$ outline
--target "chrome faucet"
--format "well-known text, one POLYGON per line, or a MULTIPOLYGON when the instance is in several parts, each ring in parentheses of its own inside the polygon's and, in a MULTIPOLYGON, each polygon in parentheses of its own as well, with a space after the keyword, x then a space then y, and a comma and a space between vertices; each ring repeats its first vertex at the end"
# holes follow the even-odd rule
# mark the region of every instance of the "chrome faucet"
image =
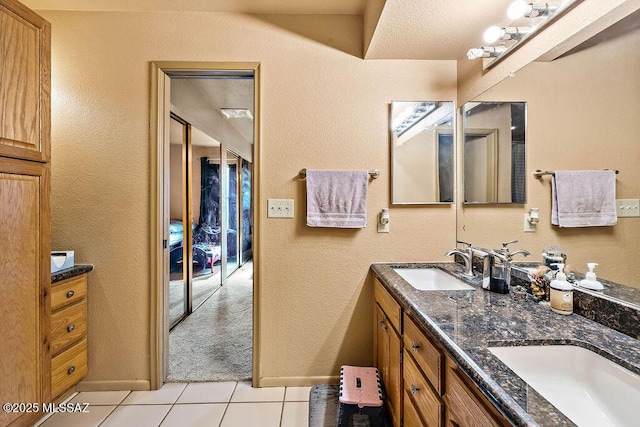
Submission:
POLYGON ((466 276, 472 277, 474 276, 473 271, 473 257, 474 249, 470 243, 459 241, 456 242, 462 244, 468 245, 466 251, 461 250, 456 248, 445 253, 445 256, 452 256, 456 254, 460 255, 463 258, 465 266, 465 272, 462 274, 466 276))
POLYGON ((530 256, 530 252, 524 249, 520 249, 510 252, 507 246, 510 244, 519 242, 517 240, 511 240, 513 241, 503 242, 502 244, 502 248, 491 251, 491 255, 492 255, 504 262, 510 263, 515 255, 522 254, 526 257, 526 256, 530 256))
POLYGON ((489 252, 491 259, 490 265, 491 267, 491 273, 489 282, 489 290, 500 293, 508 293, 510 284, 512 262, 513 256, 520 254, 526 256, 530 255, 529 251, 522 249, 510 252, 507 246, 512 243, 516 243, 517 240, 506 242, 502 242, 502 249, 496 249, 489 252), (499 264, 495 261, 499 261, 499 264))

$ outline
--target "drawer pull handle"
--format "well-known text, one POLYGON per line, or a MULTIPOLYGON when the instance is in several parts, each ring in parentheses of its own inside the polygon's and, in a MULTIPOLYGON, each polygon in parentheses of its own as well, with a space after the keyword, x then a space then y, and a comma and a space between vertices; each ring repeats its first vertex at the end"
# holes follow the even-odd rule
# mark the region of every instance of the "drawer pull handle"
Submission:
POLYGON ((416 386, 412 384, 411 387, 411 389, 412 395, 416 396, 420 389, 416 386))
POLYGON ((421 346, 417 343, 413 342, 411 344, 411 348, 414 352, 418 350, 420 347, 421 346))
POLYGON ((70 324, 69 326, 68 324, 67 331, 68 333, 69 331, 69 333, 73 331, 75 329, 75 325, 74 324, 70 324))
POLYGON ((76 370, 75 366, 71 366, 68 370, 68 372, 67 370, 68 375, 72 375, 75 371, 76 370))
POLYGON ((72 290, 71 290, 69 291, 68 291, 66 295, 67 297, 68 298, 72 298, 75 294, 76 293, 72 290))

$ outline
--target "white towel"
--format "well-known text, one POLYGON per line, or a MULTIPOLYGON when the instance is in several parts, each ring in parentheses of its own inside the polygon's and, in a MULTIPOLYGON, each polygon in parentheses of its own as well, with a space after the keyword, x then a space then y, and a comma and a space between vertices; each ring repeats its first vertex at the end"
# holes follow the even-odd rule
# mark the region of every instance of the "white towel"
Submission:
POLYGON ((617 218, 615 202, 616 184, 615 171, 609 170, 576 170, 574 171, 556 171, 552 179, 552 224, 562 227, 578 227, 611 226, 617 224, 617 218))
POLYGON ((314 227, 357 228, 366 228, 367 216, 366 205, 368 181, 369 175, 367 171, 307 170, 306 178, 307 194, 307 226, 314 227))

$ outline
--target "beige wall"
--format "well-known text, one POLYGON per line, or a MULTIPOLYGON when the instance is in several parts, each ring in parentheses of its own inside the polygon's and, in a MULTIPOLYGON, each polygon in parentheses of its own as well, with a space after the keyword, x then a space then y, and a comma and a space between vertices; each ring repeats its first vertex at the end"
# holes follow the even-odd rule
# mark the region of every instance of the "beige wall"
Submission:
POLYGON ((550 225, 551 193, 549 176, 537 181, 532 175, 533 170, 582 169, 617 169, 621 172, 617 177, 617 198, 640 198, 640 177, 638 139, 640 128, 640 33, 636 30, 632 34, 605 42, 550 63, 532 63, 479 98, 485 100, 527 101, 527 204, 501 207, 459 206, 458 237, 462 240, 472 242, 479 246, 498 247, 501 241, 519 239, 517 246, 531 250, 533 260, 541 261, 541 250, 552 244, 557 245, 567 252, 569 265, 580 272, 586 272, 586 262, 596 262, 600 264, 597 270, 600 277, 640 287, 640 266, 635 255, 635 248, 640 240, 640 218, 619 218, 615 227, 572 228, 562 229, 550 225), (540 222, 535 233, 523 233, 523 215, 531 207, 540 207, 540 222))
POLYGON ((317 26, 332 32, 305 38, 265 20, 249 16, 209 13, 146 13, 42 12, 52 22, 53 101, 52 106, 52 230, 54 247, 75 249, 78 261, 96 264, 90 276, 89 307, 89 380, 115 388, 113 381, 144 383, 149 380, 149 320, 150 278, 150 224, 151 154, 149 138, 150 61, 256 61, 261 63, 262 143, 260 202, 265 213, 267 198, 295 198, 295 220, 258 218, 262 232, 262 267, 260 289, 261 378, 264 384, 309 384, 338 373, 340 364, 371 364, 372 339, 371 319, 372 295, 368 272, 371 262, 440 260, 444 251, 454 246, 455 214, 452 206, 418 207, 391 209, 391 234, 376 234, 376 212, 389 205, 388 104, 393 100, 456 99, 456 65, 454 61, 365 61, 314 40, 330 38, 338 45, 342 37, 362 30, 362 17, 340 17, 340 26, 317 26), (362 230, 311 229, 304 225, 305 183, 296 178, 300 168, 380 169, 381 177, 369 184, 368 227, 362 230))

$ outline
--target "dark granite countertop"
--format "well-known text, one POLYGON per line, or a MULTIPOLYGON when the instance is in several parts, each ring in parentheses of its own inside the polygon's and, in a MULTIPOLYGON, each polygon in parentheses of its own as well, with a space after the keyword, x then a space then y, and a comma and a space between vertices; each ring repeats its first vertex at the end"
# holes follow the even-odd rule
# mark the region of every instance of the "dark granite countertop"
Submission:
POLYGON ((52 273, 51 278, 51 283, 54 283, 89 272, 93 270, 93 265, 87 264, 79 264, 67 269, 62 270, 55 273, 52 273))
POLYGON ((577 345, 593 351, 640 375, 640 341, 576 314, 569 316, 558 315, 552 312, 549 307, 529 300, 516 301, 508 294, 498 294, 484 290, 480 285, 480 278, 469 279, 462 276, 463 266, 455 263, 429 263, 419 264, 395 263, 391 264, 373 264, 371 268, 375 274, 402 305, 404 309, 428 331, 471 378, 482 392, 511 423, 518 426, 540 425, 545 426, 573 426, 572 422, 508 368, 487 349, 492 346, 563 344, 577 345), (399 267, 410 268, 436 267, 449 272, 469 284, 474 285, 475 290, 443 291, 419 291, 413 287, 392 270, 399 267))

